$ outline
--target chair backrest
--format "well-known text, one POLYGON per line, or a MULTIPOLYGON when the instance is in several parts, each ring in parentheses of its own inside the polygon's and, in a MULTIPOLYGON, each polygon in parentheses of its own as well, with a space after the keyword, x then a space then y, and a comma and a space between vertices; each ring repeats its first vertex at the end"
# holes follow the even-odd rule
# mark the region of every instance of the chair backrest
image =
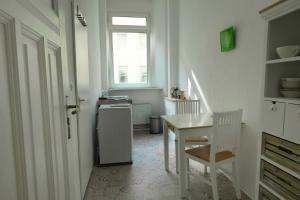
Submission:
POLYGON ((214 113, 213 116, 213 132, 210 138, 211 142, 211 148, 210 155, 211 159, 210 160, 214 161, 215 159, 215 154, 218 152, 223 151, 227 151, 225 150, 232 151, 236 156, 239 152, 240 142, 241 127, 242 119, 242 110, 238 110, 234 111, 218 113, 214 113))
POLYGON ((176 114, 200 114, 201 111, 200 106, 200 100, 178 100, 176 104, 176 114))

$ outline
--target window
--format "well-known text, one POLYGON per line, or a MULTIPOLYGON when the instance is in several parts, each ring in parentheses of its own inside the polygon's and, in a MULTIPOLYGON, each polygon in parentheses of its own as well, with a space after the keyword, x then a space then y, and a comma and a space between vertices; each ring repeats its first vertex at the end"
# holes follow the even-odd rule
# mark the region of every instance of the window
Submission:
POLYGON ((148 17, 132 17, 112 16, 110 25, 111 57, 111 61, 112 65, 110 68, 111 73, 110 80, 112 87, 132 87, 149 86, 148 60, 149 62, 149 40, 148 17))
POLYGON ((119 78, 119 82, 117 83, 124 83, 128 82, 128 67, 126 66, 119 66, 118 70, 119 76, 118 74, 119 78))
POLYGON ((147 22, 146 18, 134 17, 112 17, 112 25, 118 25, 135 26, 147 26, 147 22))

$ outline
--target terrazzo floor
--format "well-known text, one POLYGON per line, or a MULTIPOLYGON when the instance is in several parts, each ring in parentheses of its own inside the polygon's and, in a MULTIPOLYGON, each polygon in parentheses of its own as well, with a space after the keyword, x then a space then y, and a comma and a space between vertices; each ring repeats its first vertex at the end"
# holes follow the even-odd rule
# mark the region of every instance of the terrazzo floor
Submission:
MULTIPOLYGON (((171 172, 167 173, 164 168, 163 149, 163 140, 162 135, 154 135, 144 132, 134 132, 133 153, 133 164, 124 166, 102 167, 104 168, 94 167, 85 196, 85 200, 175 200, 179 199, 178 184, 178 178, 175 172, 175 163, 174 140, 170 138, 170 168, 171 172)), ((211 187, 202 182, 195 176, 191 176, 191 182, 188 200, 205 200, 212 199, 212 192, 211 187)), ((234 189, 231 182, 226 177, 220 173, 218 176, 218 189, 221 200, 232 200, 236 199, 234 189)), ((191 161, 191 170, 195 173, 200 173, 204 170, 202 165, 191 161)), ((242 194, 242 199, 246 200, 250 199, 246 195, 242 194)))

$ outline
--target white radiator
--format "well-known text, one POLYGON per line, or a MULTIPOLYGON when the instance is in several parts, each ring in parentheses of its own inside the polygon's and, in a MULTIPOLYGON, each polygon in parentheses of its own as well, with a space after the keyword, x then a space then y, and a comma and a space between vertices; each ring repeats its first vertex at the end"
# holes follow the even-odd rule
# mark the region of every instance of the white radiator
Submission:
POLYGON ((133 124, 136 125, 142 125, 149 124, 149 118, 152 114, 152 105, 149 103, 142 103, 140 104, 134 104, 133 103, 132 108, 133 124))

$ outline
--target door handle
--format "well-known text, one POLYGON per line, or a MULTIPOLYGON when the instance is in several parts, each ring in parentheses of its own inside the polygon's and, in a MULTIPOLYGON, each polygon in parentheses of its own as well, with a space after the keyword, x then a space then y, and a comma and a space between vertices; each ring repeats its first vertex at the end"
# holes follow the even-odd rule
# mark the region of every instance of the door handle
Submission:
MULTIPOLYGON (((68 113, 68 110, 73 109, 75 109, 75 112, 77 112, 78 106, 76 105, 72 105, 68 104, 68 100, 69 96, 65 96, 66 102, 66 113, 67 121, 66 119, 67 125, 67 138, 70 139, 71 139, 71 124, 70 117, 68 113)), ((74 114, 74 111, 72 111, 71 114, 74 114)))
POLYGON ((77 105, 71 105, 67 104, 66 107, 67 110, 71 109, 75 109, 71 111, 71 114, 74 115, 79 113, 79 108, 81 108, 77 105))
POLYGON ((71 109, 75 109, 78 108, 78 105, 71 105, 67 104, 66 107, 67 110, 71 109))
POLYGON ((79 98, 79 102, 85 102, 89 100, 84 98, 79 98))

